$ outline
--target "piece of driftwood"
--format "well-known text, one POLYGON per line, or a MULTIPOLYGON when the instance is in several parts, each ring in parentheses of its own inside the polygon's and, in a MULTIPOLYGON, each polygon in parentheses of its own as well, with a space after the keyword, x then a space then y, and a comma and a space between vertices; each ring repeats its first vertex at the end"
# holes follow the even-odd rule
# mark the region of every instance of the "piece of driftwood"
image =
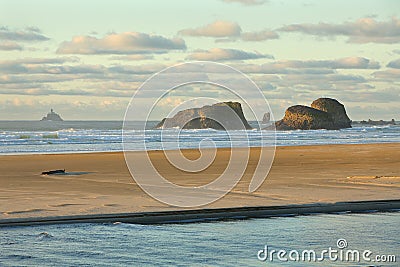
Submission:
POLYGON ((42 175, 46 175, 59 174, 63 174, 65 173, 65 169, 57 169, 59 170, 54 170, 46 171, 42 172, 42 175))

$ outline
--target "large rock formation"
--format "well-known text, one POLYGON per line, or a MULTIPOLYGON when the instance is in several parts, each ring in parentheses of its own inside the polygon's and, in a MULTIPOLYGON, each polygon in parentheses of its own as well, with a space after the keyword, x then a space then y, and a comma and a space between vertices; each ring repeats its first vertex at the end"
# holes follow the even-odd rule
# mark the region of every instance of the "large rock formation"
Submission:
POLYGON ((187 109, 179 112, 171 118, 165 118, 154 127, 157 128, 170 128, 177 127, 185 129, 202 129, 211 128, 219 130, 251 129, 252 129, 244 116, 242 109, 241 104, 237 102, 222 102, 209 106, 209 105, 199 108, 187 109))
POLYGON ((320 98, 312 102, 312 107, 298 105, 290 107, 286 110, 284 118, 276 122, 275 125, 276 130, 292 130, 299 129, 304 130, 319 129, 336 130, 344 128, 351 128, 351 122, 346 113, 344 106, 335 99, 327 98, 320 98))
POLYGON ((328 113, 332 118, 335 126, 338 128, 351 128, 351 121, 347 115, 343 104, 339 103, 337 100, 329 98, 320 98, 312 102, 311 107, 328 113))

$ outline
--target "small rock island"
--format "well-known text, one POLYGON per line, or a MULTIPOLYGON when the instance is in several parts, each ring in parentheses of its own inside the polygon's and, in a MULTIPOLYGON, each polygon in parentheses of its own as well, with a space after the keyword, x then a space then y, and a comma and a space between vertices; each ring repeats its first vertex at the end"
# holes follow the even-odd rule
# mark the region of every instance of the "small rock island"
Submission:
POLYGON ((200 108, 193 108, 180 111, 171 118, 165 118, 154 127, 157 128, 171 128, 178 127, 184 129, 205 129, 210 128, 220 130, 252 129, 245 117, 240 102, 222 102, 211 105, 207 105, 200 108))
POLYGON ((40 120, 43 121, 63 121, 63 120, 60 116, 59 114, 55 113, 53 109, 51 109, 51 111, 45 116, 40 120))
MULTIPOLYGON (((312 130, 319 129, 336 130, 346 128, 351 128, 351 121, 347 115, 344 105, 335 99, 329 98, 320 98, 312 102, 311 107, 300 105, 290 106, 285 112, 284 118, 276 122, 275 125, 276 130, 294 130, 298 129, 303 130, 312 130)), ((271 127, 267 127, 266 129, 271 129, 271 127)))

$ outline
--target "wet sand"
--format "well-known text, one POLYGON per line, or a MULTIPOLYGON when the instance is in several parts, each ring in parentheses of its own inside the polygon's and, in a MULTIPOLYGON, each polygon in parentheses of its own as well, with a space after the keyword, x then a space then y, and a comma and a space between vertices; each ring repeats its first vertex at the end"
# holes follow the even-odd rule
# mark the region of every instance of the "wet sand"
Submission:
MULTIPOLYGON (((0 219, 74 215, 85 215, 182 210, 182 208, 169 206, 153 199, 143 192, 135 183, 128 170, 122 153, 90 153, 84 154, 32 155, 0 156, 0 219), (65 169, 73 175, 47 176, 41 175, 42 170, 65 169)), ((260 148, 252 148, 249 165, 243 177, 233 191, 218 201, 198 209, 267 206, 320 203, 331 203, 345 201, 385 200, 400 199, 400 143, 391 144, 335 145, 284 147, 278 147, 271 171, 261 187, 254 193, 248 193, 249 183, 256 164, 260 148)), ((231 151, 227 149, 219 149, 216 160, 208 169, 196 174, 183 172, 172 167, 165 158, 163 151, 153 151, 149 154, 156 168, 172 182, 181 185, 196 186, 206 184, 219 175, 226 167, 231 151)), ((199 150, 185 150, 184 155, 193 160, 199 156, 199 150)), ((143 158, 145 152, 135 152, 135 156, 143 158)))

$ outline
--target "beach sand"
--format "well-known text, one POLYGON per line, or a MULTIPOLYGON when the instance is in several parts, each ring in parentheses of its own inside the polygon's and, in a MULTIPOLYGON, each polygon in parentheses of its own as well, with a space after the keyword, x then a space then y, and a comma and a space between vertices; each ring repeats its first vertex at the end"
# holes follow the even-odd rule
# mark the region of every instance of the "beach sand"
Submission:
MULTIPOLYGON (((126 166, 123 153, 100 153, 43 155, 16 155, 0 156, 0 219, 69 215, 142 212, 179 210, 183 208, 169 206, 155 200, 146 194, 135 184, 126 166), (41 175, 42 171, 65 168, 69 172, 75 172, 76 175, 45 176, 41 175)), ((248 188, 260 148, 251 148, 250 163, 243 177, 234 190, 218 201, 198 208, 214 208, 279 205, 313 203, 330 203, 342 201, 351 201, 400 199, 400 143, 386 144, 302 146, 290 147, 277 147, 275 159, 269 175, 260 188, 255 193, 249 193, 248 188)), ((181 185, 200 185, 208 183, 220 174, 225 168, 231 153, 230 149, 219 149, 213 165, 198 174, 188 173, 174 169, 167 161, 162 151, 149 152, 154 165, 172 182, 181 185)), ((185 150, 184 154, 193 160, 199 156, 199 150, 185 150)), ((143 157, 145 152, 134 152, 135 157, 143 157)))

